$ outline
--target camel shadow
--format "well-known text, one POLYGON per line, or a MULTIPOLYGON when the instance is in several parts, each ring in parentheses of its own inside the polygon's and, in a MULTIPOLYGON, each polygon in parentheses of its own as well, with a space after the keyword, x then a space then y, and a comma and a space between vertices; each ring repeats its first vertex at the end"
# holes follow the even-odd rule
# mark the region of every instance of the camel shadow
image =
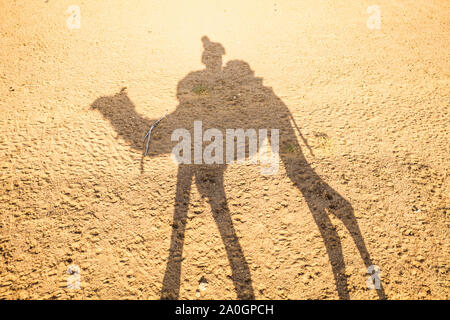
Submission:
MULTIPOLYGON (((194 121, 201 120, 204 129, 213 128, 225 133, 226 128, 279 129, 279 146, 289 146, 298 152, 294 156, 280 153, 280 158, 288 176, 303 195, 323 239, 334 277, 338 294, 340 299, 350 299, 341 240, 329 216, 333 215, 343 222, 352 237, 366 268, 373 264, 356 220, 351 204, 321 178, 307 162, 297 138, 296 132, 303 138, 298 127, 292 124, 293 117, 287 107, 271 88, 263 86, 262 78, 255 77, 254 72, 246 62, 239 60, 231 60, 223 67, 222 57, 225 53, 224 47, 219 43, 212 42, 205 36, 202 40, 204 49, 202 59, 205 69, 190 73, 178 83, 177 90, 178 105, 175 111, 167 115, 152 135, 149 154, 150 157, 171 153, 174 145, 170 135, 175 129, 182 128, 194 134, 194 121)), ((179 298, 182 255, 191 188, 194 181, 200 194, 207 199, 224 244, 232 271, 232 278, 238 299, 255 299, 250 270, 232 222, 224 187, 224 173, 227 167, 225 163, 203 164, 184 163, 178 166, 177 182, 170 249, 161 295, 161 299, 175 299, 179 298)), ((134 149, 143 151, 143 139, 147 131, 157 119, 147 119, 136 112, 135 107, 124 89, 112 96, 100 97, 90 106, 97 110, 110 122, 117 134, 134 149)), ((380 299, 387 298, 382 287, 376 291, 380 299)), ((251 156, 246 140, 246 157, 251 156)))

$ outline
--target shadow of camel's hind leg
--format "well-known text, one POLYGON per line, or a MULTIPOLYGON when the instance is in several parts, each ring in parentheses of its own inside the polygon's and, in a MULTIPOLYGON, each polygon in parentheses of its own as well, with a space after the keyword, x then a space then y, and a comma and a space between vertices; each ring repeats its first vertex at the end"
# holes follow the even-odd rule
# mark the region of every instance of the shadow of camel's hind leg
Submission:
MULTIPOLYGON (((345 273, 345 262, 340 238, 327 213, 325 209, 321 204, 322 200, 318 199, 318 195, 313 192, 315 191, 310 191, 306 185, 302 187, 299 187, 307 203, 311 213, 323 239, 326 250, 328 255, 336 285, 338 295, 340 299, 350 299, 347 280, 345 273)), ((301 184, 296 183, 298 187, 301 184)))
MULTIPOLYGON (((353 208, 350 203, 318 176, 305 160, 293 159, 285 159, 286 170, 289 177, 296 185, 302 193, 306 201, 321 234, 327 251, 335 280, 338 293, 340 299, 350 299, 348 287, 347 278, 345 274, 345 264, 341 241, 337 232, 330 219, 329 214, 332 214, 341 220, 351 235, 362 259, 366 267, 373 265, 355 216, 353 208)), ((377 292, 381 299, 385 298, 384 290, 381 287, 377 292)))
POLYGON ((337 232, 330 219, 324 209, 325 208, 316 207, 312 198, 315 196, 308 196, 303 193, 314 219, 323 239, 330 262, 338 293, 340 299, 350 299, 347 280, 345 273, 345 263, 343 254, 341 241, 337 232))
MULTIPOLYGON (((355 216, 354 211, 350 203, 341 196, 333 189, 328 185, 324 186, 325 191, 324 191, 326 199, 330 202, 328 206, 330 212, 343 222, 344 225, 350 234, 366 267, 367 268, 373 264, 372 260, 365 244, 365 242, 355 216)), ((387 299, 383 287, 380 282, 380 288, 376 290, 380 299, 387 299)))
POLYGON ((177 185, 175 201, 175 207, 172 227, 173 227, 172 231, 170 248, 168 261, 164 277, 161 295, 161 299, 178 299, 179 295, 181 270, 182 255, 185 233, 187 214, 189 202, 190 190, 192 182, 192 173, 190 169, 182 166, 180 166, 178 170, 177 185))
POLYGON ((223 182, 223 172, 218 171, 213 174, 215 177, 214 185, 208 182, 205 183, 203 178, 201 173, 196 176, 197 185, 201 193, 208 198, 212 213, 219 230, 219 232, 224 243, 227 255, 232 271, 232 279, 237 293, 238 299, 254 299, 254 293, 252 285, 250 270, 241 247, 232 222, 226 199, 223 182))

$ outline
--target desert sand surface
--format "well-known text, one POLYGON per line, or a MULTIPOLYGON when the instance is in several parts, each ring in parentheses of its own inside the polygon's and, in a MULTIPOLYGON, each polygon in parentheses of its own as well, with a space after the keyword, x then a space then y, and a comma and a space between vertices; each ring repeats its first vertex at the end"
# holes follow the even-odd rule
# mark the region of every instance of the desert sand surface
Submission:
POLYGON ((444 0, 310 1, 265 0, 253 1, 172 1, 0 0, 0 257, 0 299, 450 299, 449 234, 450 3, 444 0), (170 136, 172 129, 190 127, 195 119, 217 128, 280 128, 279 170, 273 175, 262 175, 260 165, 247 164, 177 166, 170 157, 170 136), (167 116, 154 130, 148 156, 143 157, 143 139, 151 124, 167 111, 167 116), (369 266, 378 265, 381 289, 369 289, 367 283, 369 266), (380 7, 380 28, 368 28, 368 8, 373 5, 380 7), (80 28, 69 27, 71 4, 79 7, 80 28), (73 288, 68 283, 75 272, 80 282, 73 288))

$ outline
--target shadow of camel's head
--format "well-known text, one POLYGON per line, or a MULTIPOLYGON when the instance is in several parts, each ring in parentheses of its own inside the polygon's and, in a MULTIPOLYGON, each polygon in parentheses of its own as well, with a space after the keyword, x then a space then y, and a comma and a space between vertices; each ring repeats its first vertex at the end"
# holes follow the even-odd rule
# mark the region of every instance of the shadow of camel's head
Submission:
POLYGON ((98 98, 90 105, 90 109, 99 111, 105 118, 114 114, 121 113, 120 110, 125 111, 129 110, 134 108, 134 107, 127 94, 126 87, 123 87, 119 92, 112 96, 107 96, 98 98))

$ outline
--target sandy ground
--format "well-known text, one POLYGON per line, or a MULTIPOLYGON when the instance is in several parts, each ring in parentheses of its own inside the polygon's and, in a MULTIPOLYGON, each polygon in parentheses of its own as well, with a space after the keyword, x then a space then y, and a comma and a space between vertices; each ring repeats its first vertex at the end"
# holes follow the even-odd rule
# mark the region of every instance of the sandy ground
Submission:
POLYGON ((169 298, 192 299, 348 299, 449 299, 449 286, 449 82, 450 4, 445 0, 309 1, 130 1, 0 0, 0 297, 6 299, 150 299, 169 298), (228 125, 232 119, 250 119, 255 126, 276 125, 298 139, 280 147, 280 169, 275 175, 262 176, 259 166, 232 164, 203 179, 202 173, 178 170, 167 150, 168 130, 182 120, 207 119, 228 125), (232 61, 245 62, 254 73, 247 78, 232 68, 223 75, 220 86, 205 75, 203 35, 224 47, 223 66, 232 61), (171 117, 156 128, 150 154, 142 161, 142 139, 153 119, 159 118, 167 109, 171 117), (381 10, 381 30, 368 29, 366 7, 377 3, 381 10), (66 8, 74 3, 81 8, 81 29, 68 29, 66 8), (367 289, 368 263, 380 267, 382 290, 367 289), (67 287, 69 266, 79 266, 81 281, 79 290, 67 287), (301 132, 289 129, 288 115, 292 115, 301 132), (206 92, 192 92, 198 79, 206 92), (205 112, 205 103, 218 109, 215 114, 205 112), (216 192, 223 185, 224 200, 216 192), (185 193, 175 194, 186 183, 185 193))

